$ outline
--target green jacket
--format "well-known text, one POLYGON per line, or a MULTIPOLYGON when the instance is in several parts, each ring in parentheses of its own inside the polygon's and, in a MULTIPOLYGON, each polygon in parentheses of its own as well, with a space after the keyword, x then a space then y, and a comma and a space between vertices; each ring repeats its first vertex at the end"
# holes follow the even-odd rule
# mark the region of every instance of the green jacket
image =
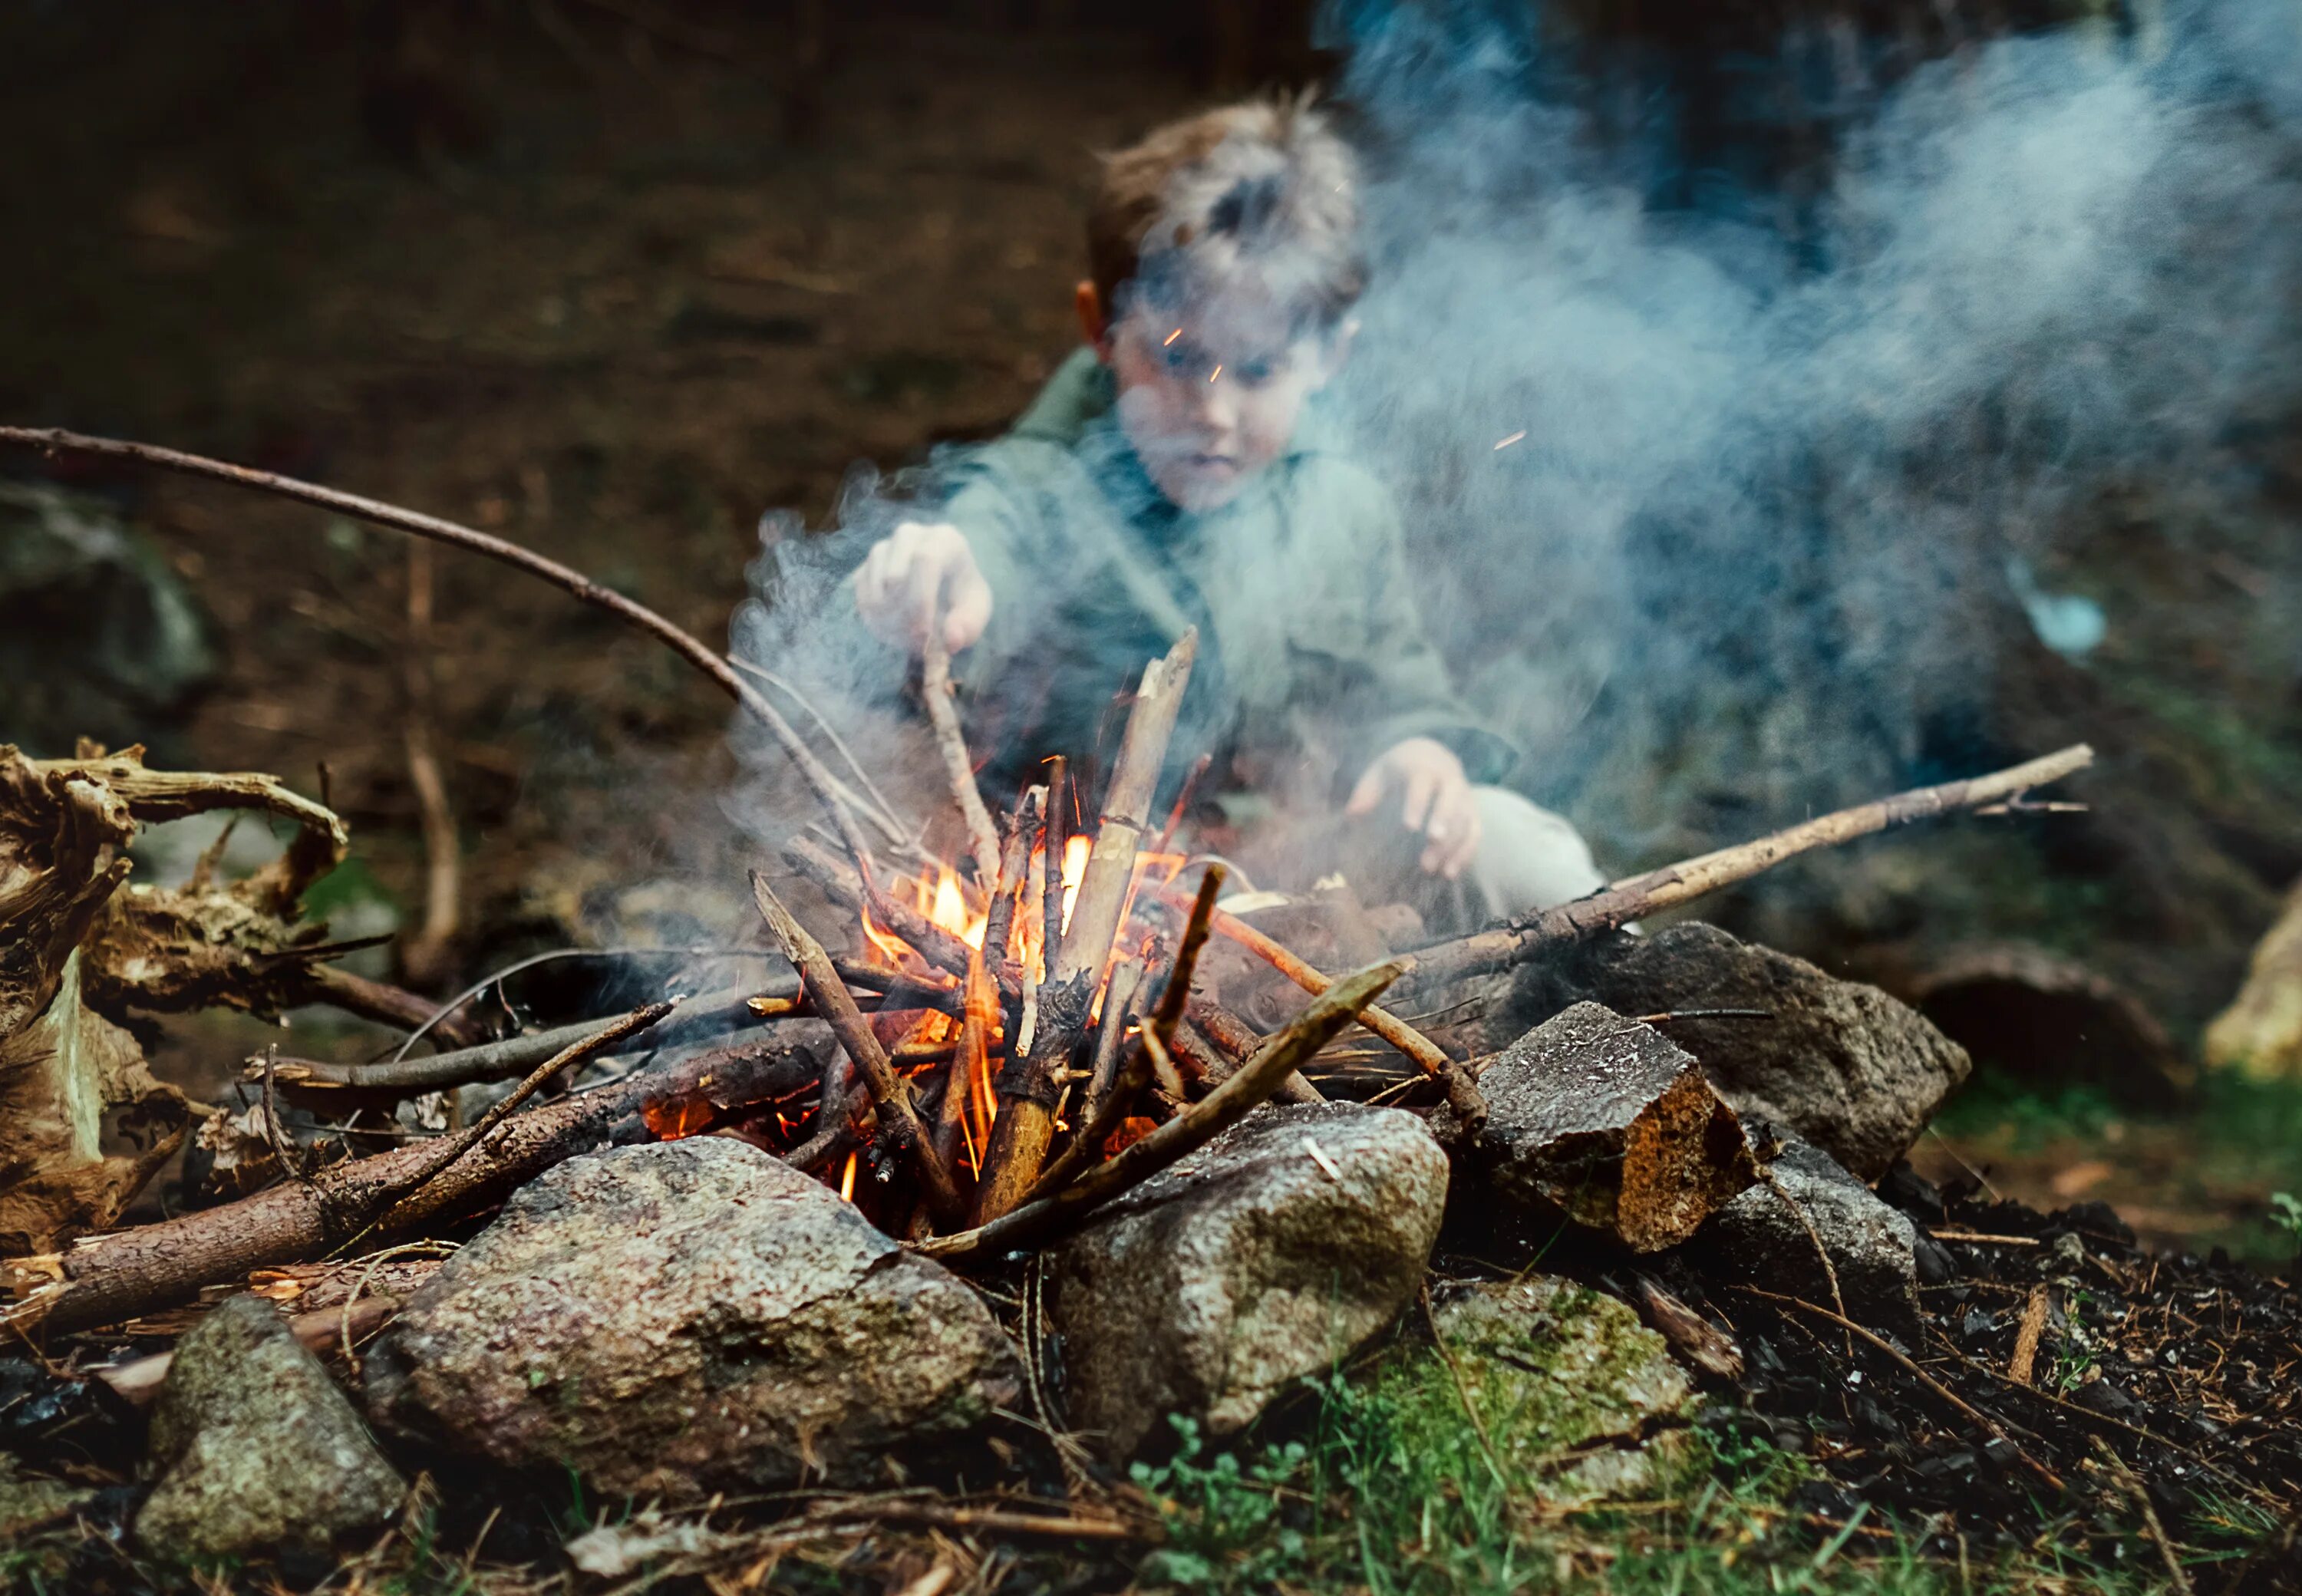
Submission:
POLYGON ((1428 735, 1452 748, 1475 782, 1498 779, 1517 753, 1459 699, 1416 612, 1394 502, 1380 481, 1348 459, 1303 442, 1249 482, 1231 503, 1202 516, 1181 511, 1154 488, 1115 423, 1113 374, 1085 348, 1068 359, 1005 437, 968 453, 945 477, 942 514, 965 532, 996 599, 987 633, 954 667, 970 694, 974 735, 1003 788, 1049 753, 1108 757, 1117 744, 1113 695, 1193 625, 1201 632, 1198 662, 1172 747, 1171 768, 1212 752, 1224 762, 1217 785, 1339 794, 1379 753, 1407 736, 1428 735))

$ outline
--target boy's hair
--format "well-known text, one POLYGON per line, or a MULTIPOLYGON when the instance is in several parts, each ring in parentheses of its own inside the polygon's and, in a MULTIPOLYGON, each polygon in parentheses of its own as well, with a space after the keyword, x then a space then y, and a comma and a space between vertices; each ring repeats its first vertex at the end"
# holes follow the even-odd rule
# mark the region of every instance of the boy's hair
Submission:
POLYGON ((1125 308, 1120 295, 1146 293, 1169 306, 1209 290, 1249 284, 1270 295, 1298 323, 1327 331, 1338 323, 1364 290, 1367 273, 1358 245, 1357 166, 1349 147, 1306 93, 1225 106, 1164 126, 1133 147, 1105 157, 1102 181, 1088 224, 1091 275, 1106 315, 1115 319, 1125 308))

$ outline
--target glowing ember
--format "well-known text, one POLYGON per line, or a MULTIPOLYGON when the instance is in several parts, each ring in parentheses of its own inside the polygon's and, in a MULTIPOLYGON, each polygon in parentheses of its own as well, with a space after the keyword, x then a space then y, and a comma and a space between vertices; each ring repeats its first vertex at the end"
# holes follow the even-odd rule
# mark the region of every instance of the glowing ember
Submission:
POLYGON ((666 1102, 643 1104, 642 1117, 649 1130, 658 1140, 669 1141, 696 1135, 708 1128, 713 1117, 713 1106, 700 1097, 686 1097, 666 1102))

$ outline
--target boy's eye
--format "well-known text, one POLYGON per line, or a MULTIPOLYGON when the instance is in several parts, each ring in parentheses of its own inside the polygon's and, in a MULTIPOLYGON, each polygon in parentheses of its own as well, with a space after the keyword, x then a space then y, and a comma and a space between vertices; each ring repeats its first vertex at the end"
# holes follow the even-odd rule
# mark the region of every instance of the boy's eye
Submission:
POLYGON ((1181 373, 1190 369, 1200 360, 1199 353, 1195 347, 1186 342, 1179 340, 1164 346, 1162 351, 1162 359, 1167 370, 1173 373, 1181 373))
POLYGON ((1267 359, 1254 359, 1239 363, 1232 368, 1233 374, 1241 383, 1250 387, 1258 387, 1270 381, 1275 374, 1274 363, 1267 359))

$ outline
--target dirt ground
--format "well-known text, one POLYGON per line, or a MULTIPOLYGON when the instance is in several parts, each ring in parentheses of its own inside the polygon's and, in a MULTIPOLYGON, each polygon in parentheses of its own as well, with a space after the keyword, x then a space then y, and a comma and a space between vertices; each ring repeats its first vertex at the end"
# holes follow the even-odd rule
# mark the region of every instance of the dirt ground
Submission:
MULTIPOLYGON (((668 13, 600 4, 17 8, 0 22, 0 129, 21 153, 0 203, 1 416, 149 439, 321 481, 501 532, 638 597, 706 638, 724 637, 769 509, 828 519, 848 473, 999 430, 1075 340, 1070 305, 1091 154, 1199 102, 1245 59, 1259 78, 1307 64, 1224 55, 1156 25, 1037 26, 886 7, 811 38, 803 6, 668 13)), ((466 864, 458 969, 471 972, 588 928, 651 923, 647 884, 734 863, 743 846, 718 809, 730 777, 725 703, 666 652, 539 586, 474 560, 439 561, 434 725, 466 864)), ((218 621, 223 675, 174 725, 85 727, 112 743, 154 736, 189 765, 274 770, 329 796, 354 824, 358 869, 409 913, 422 903, 423 853, 403 737, 408 562, 403 543, 289 505, 169 478, 66 466, 67 478, 127 507, 218 621)), ((2184 1126, 2032 1133, 1969 1124, 1925 1144, 1935 1174, 1968 1163, 2042 1208, 2104 1196, 2156 1241, 2217 1240, 2280 1256, 2260 1222, 2273 1188, 2302 1189, 2302 1167, 2204 1171, 2184 1126)), ((195 1073, 238 1057, 249 1028, 223 1023, 185 1045, 195 1073)), ((710 926, 710 906, 682 902, 663 923, 710 926)))

